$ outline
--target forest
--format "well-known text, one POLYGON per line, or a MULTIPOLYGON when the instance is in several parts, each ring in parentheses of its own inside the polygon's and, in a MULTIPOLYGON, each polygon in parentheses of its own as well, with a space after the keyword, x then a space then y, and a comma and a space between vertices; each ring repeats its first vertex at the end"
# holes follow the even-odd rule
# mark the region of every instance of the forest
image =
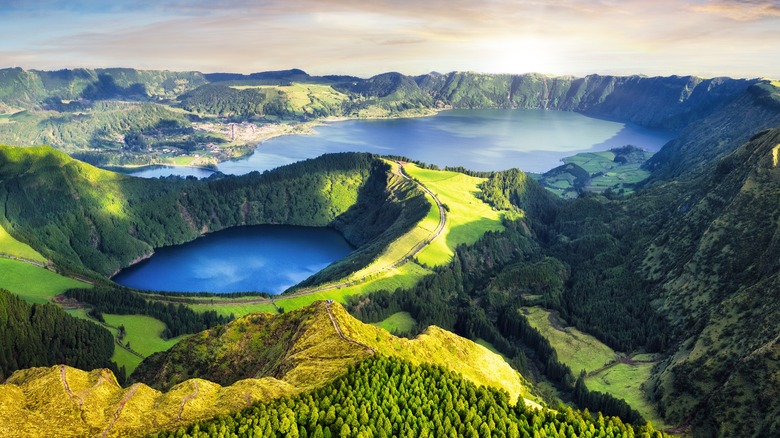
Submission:
POLYGON ((117 366, 110 360, 114 350, 114 339, 110 332, 104 328, 91 322, 73 317, 54 304, 29 304, 4 289, 0 289, 0 379, 5 379, 15 371, 20 369, 57 364, 64 364, 83 369, 109 368, 117 372, 117 366))
POLYGON ((430 365, 415 365, 400 359, 379 356, 371 358, 351 367, 344 376, 318 389, 294 397, 278 399, 266 404, 258 404, 235 414, 196 423, 184 428, 151 434, 153 438, 223 436, 323 438, 330 437, 463 437, 478 438, 501 437, 513 438, 542 436, 567 438, 580 437, 627 437, 660 438, 667 435, 647 425, 631 425, 616 417, 593 415, 586 411, 575 411, 561 404, 557 411, 527 407, 522 400, 509 400, 506 393, 484 386, 479 387, 444 368, 430 365))
POLYGON ((185 305, 146 300, 141 295, 123 287, 97 286, 93 288, 70 289, 64 293, 65 297, 74 299, 82 303, 87 303, 91 305, 90 315, 99 321, 104 322, 102 314, 108 314, 131 315, 138 314, 150 316, 163 322, 166 327, 162 335, 162 339, 168 339, 185 334, 193 334, 230 321, 234 316, 226 317, 218 315, 214 310, 197 313, 185 305))

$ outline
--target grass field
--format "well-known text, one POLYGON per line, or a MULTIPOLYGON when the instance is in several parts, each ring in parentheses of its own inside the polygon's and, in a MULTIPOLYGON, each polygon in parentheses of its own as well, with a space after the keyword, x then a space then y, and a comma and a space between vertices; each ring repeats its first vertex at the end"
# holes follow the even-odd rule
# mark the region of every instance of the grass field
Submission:
MULTIPOLYGON (((571 327, 556 327, 551 321, 551 312, 538 307, 527 307, 520 310, 528 319, 531 325, 542 333, 556 351, 560 361, 569 366, 576 376, 583 369, 589 373, 599 369, 618 358, 618 354, 594 337, 571 327)), ((646 397, 641 387, 650 377, 653 363, 642 363, 634 364, 618 363, 593 375, 586 377, 585 382, 589 389, 607 393, 624 400, 657 427, 665 427, 653 405, 646 397)), ((654 355, 646 354, 636 354, 632 360, 655 360, 654 355)))
MULTIPOLYGON (((130 346, 133 350, 146 357, 156 352, 166 350, 187 336, 182 336, 168 340, 163 340, 160 336, 165 327, 161 321, 144 315, 123 315, 103 314, 104 318, 108 326, 103 325, 116 339, 118 332, 118 326, 125 325, 126 334, 122 343, 130 342, 130 346)), ((143 359, 116 345, 112 359, 120 366, 125 366, 128 375, 138 366, 143 359)), ((97 321, 87 315, 88 309, 84 308, 66 310, 67 313, 75 317, 88 320, 99 325, 97 321)))
MULTIPOLYGON (((642 152, 632 158, 630 162, 614 162, 616 155, 613 151, 603 151, 595 152, 580 153, 563 159, 564 163, 576 164, 588 173, 591 177, 584 187, 585 191, 602 192, 609 188, 615 191, 623 190, 623 194, 629 194, 633 192, 632 184, 645 180, 651 173, 641 168, 642 164, 654 154, 650 152, 642 152)), ((567 172, 563 172, 555 176, 547 177, 537 176, 536 180, 541 178, 546 188, 560 196, 567 197, 576 196, 575 187, 575 178, 573 174, 567 172)))
POLYGON ((44 263, 47 261, 43 256, 28 245, 21 242, 12 237, 4 228, 0 227, 0 253, 37 261, 44 263))
POLYGON ((520 309, 533 327, 540 331, 556 351, 560 361, 570 367, 576 376, 583 369, 587 372, 593 371, 616 359, 618 355, 610 348, 591 335, 582 332, 572 327, 566 327, 564 332, 553 326, 550 320, 550 312, 538 307, 529 307, 520 309))
POLYGON ((111 326, 118 327, 124 324, 126 331, 126 335, 122 343, 130 342, 130 348, 144 356, 148 356, 156 352, 167 350, 186 336, 182 336, 166 340, 161 339, 161 335, 165 327, 164 323, 154 318, 143 315, 116 315, 104 314, 105 322, 111 326))
POLYGON ((398 312, 391 315, 384 320, 377 323, 371 324, 384 329, 391 333, 405 333, 411 331, 417 323, 415 319, 407 312, 398 312))
POLYGON ((6 289, 28 302, 33 303, 41 303, 50 302, 53 297, 62 293, 67 289, 89 287, 89 285, 55 273, 28 263, 14 260, 0 258, 0 288, 6 289))
POLYGON ((641 386, 644 382, 648 381, 654 364, 646 363, 631 365, 621 363, 603 371, 595 376, 586 378, 586 385, 589 389, 614 395, 625 400, 631 406, 639 412, 648 421, 652 422, 655 428, 663 428, 668 427, 660 417, 652 403, 647 399, 641 386))
MULTIPOLYGON (((456 172, 422 169, 410 163, 404 166, 407 173, 432 191, 448 209, 447 214, 447 223, 443 233, 426 248, 418 254, 417 258, 422 263, 429 266, 435 266, 444 264, 450 261, 457 245, 475 243, 486 231, 495 231, 503 229, 500 212, 494 210, 475 196, 479 191, 478 184, 485 180, 456 172)), ((439 217, 434 217, 436 224, 439 217)))

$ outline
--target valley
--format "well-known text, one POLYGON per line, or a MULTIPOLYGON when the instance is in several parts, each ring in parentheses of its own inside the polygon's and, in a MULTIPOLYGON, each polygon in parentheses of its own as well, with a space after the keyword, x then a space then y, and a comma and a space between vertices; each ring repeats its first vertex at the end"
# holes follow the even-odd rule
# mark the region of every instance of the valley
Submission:
MULTIPOLYGON (((13 311, 33 315, 45 308, 47 317, 114 344, 112 351, 82 353, 99 369, 82 371, 37 353, 17 368, 4 351, 6 384, 0 385, 2 418, 21 418, 18 429, 45 436, 60 427, 72 435, 140 435, 242 423, 242 415, 262 410, 261 431, 289 405, 330 411, 328 393, 351 398, 346 389, 367 370, 379 377, 388 368, 412 381, 433 372, 467 392, 483 391, 507 432, 527 420, 590 424, 606 433, 603 414, 615 426, 638 436, 664 435, 655 428, 696 436, 731 436, 738 429, 772 434, 777 407, 767 383, 774 381, 778 307, 757 297, 776 291, 776 147, 780 142, 780 111, 773 82, 723 79, 618 77, 565 78, 454 73, 413 77, 393 74, 343 82, 288 70, 271 79, 159 72, 191 80, 177 91, 155 88, 154 74, 139 71, 137 78, 158 94, 140 94, 132 84, 96 76, 97 83, 57 76, 95 99, 84 103, 100 118, 133 119, 124 129, 124 146, 63 146, 0 146, 0 288, 21 299, 13 311), (74 158, 115 166, 149 158, 148 151, 182 146, 196 135, 226 136, 225 126, 272 123, 292 130, 327 117, 391 117, 428 114, 439 108, 433 96, 450 108, 566 110, 674 132, 676 136, 655 153, 624 143, 567 157, 562 166, 540 174, 459 166, 440 169, 410 152, 408 157, 342 152, 237 176, 138 178, 101 169, 74 158), (247 226, 306 226, 338 234, 353 248, 279 288, 218 294, 212 287, 184 292, 138 290, 112 282, 112 274, 166 248, 247 226), (101 100, 132 98, 166 97, 167 110, 152 102, 125 105, 101 100), (137 133, 149 147, 121 154, 137 133), (548 98, 539 101, 538 88, 544 82, 548 98), (199 135, 193 123, 211 123, 199 135), (681 90, 702 89, 682 100, 681 90), (154 133, 141 125, 154 119, 154 133)), ((309 432, 369 431, 366 423, 348 418, 318 421, 295 413, 295 422, 309 432)), ((78 101, 48 81, 36 103, 3 97, 6 106, 25 105, 29 111, 72 111, 43 109, 54 92, 66 107, 78 101)), ((369 415, 377 425, 396 418, 376 406, 369 415)), ((86 117, 73 113, 58 128, 62 134, 86 117)), ((6 77, 48 77, 46 72, 12 71, 6 77)), ((437 427, 421 414, 415 427, 437 427)), ((467 424, 452 429, 465 435, 467 424)), ((396 120, 376 121, 393 127, 396 120)))

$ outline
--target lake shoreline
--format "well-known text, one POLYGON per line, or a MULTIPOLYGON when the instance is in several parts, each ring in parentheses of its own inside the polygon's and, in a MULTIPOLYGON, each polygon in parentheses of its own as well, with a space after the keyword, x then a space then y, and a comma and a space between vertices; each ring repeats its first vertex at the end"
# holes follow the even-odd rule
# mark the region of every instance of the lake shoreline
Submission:
MULTIPOLYGON (((216 296, 227 294, 265 294, 276 296, 322 270, 324 266, 312 270, 313 266, 328 265, 344 258, 356 248, 337 230, 331 227, 307 226, 280 224, 255 224, 230 227, 201 234, 189 241, 153 249, 152 253, 135 258, 131 264, 113 273, 108 279, 120 285, 149 293, 199 294, 210 291, 216 296), (208 283, 243 276, 246 283, 259 284, 254 277, 267 281, 276 281, 275 286, 265 288, 253 287, 217 291, 208 283), (159 279, 187 282, 194 287, 184 291, 179 286, 171 288, 135 283, 139 279, 146 281, 155 276, 159 279), (199 260, 197 256, 201 252, 209 255, 197 266, 183 273, 176 269, 191 265, 193 259, 199 260), (173 263, 169 266, 154 266, 149 270, 149 264, 141 264, 147 260, 157 263, 173 263), (205 259, 218 260, 222 263, 206 263, 205 259), (156 262, 151 256, 158 256, 156 262), (274 267, 266 270, 266 265, 274 267)), ((240 284, 235 281, 228 284, 240 284)))

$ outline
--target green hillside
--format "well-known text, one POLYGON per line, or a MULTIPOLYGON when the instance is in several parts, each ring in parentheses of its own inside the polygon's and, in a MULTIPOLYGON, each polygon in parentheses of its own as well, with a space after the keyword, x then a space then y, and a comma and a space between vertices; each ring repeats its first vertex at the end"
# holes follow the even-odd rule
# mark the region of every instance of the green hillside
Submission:
POLYGON ((426 336, 411 341, 393 337, 382 330, 356 321, 339 306, 319 302, 309 307, 277 316, 258 314, 248 316, 182 341, 166 353, 159 353, 143 363, 133 377, 149 377, 151 382, 166 387, 169 392, 161 393, 140 382, 122 389, 108 370, 96 370, 89 373, 67 367, 35 368, 17 372, 0 388, 0 414, 5 418, 17 418, 15 422, 2 424, 0 431, 6 436, 46 436, 55 433, 61 436, 136 436, 164 428, 174 428, 197 420, 235 412, 257 401, 267 402, 273 399, 319 388, 342 376, 353 380, 357 375, 352 367, 371 357, 397 357, 412 361, 407 367, 436 365, 448 373, 459 372, 473 387, 486 385, 501 396, 504 404, 513 405, 519 399, 533 397, 521 376, 494 353, 467 340, 433 327, 426 336), (231 381, 231 386, 222 386, 196 376, 207 376, 231 381), (371 341, 370 345, 360 343, 365 338, 371 341))
MULTIPOLYGON (((67 273, 101 280, 162 246, 189 241, 206 232, 244 224, 277 223, 334 227, 360 249, 348 259, 307 280, 305 287, 336 281, 364 268, 374 280, 311 295, 283 297, 276 304, 255 296, 235 299, 219 313, 288 310, 282 315, 252 315, 185 340, 141 364, 135 377, 158 387, 200 394, 191 377, 210 377, 223 384, 262 377, 273 395, 294 395, 334 380, 343 369, 375 353, 410 361, 412 367, 431 362, 459 372, 472 382, 503 387, 509 394, 532 398, 524 381, 504 363, 443 330, 448 330, 493 347, 534 382, 544 400, 568 399, 578 406, 641 423, 659 415, 666 424, 697 436, 772 436, 780 433, 780 406, 774 390, 778 372, 777 324, 780 320, 778 262, 780 111, 777 83, 766 80, 589 76, 582 78, 452 72, 411 77, 393 72, 366 79, 340 77, 316 78, 297 70, 245 76, 147 73, 130 70, 35 72, 16 69, 0 71, 0 137, 31 145, 43 139, 95 162, 135 163, 165 157, 187 163, 207 141, 217 150, 228 141, 219 129, 242 126, 251 131, 271 121, 289 123, 328 116, 377 117, 423 114, 442 108, 540 108, 571 111, 676 131, 678 136, 652 157, 631 149, 580 155, 536 181, 517 169, 494 173, 485 179, 409 166, 409 171, 445 202, 448 218, 443 235, 406 264, 392 267, 393 276, 371 272, 372 263, 409 250, 398 242, 418 242, 437 225, 438 206, 387 162, 361 153, 332 155, 261 174, 203 180, 141 180, 100 170, 46 147, 0 147, 0 252, 39 261, 48 260, 67 273), (347 302, 349 310, 365 322, 398 324, 421 335, 413 340, 395 338, 378 328, 357 323, 334 304, 333 317, 312 301, 334 297, 347 302), (562 200, 544 189, 543 185, 576 199, 562 200), (257 355, 244 354, 253 347, 262 347, 257 355)), ((170 305, 176 315, 213 309, 206 298, 153 297, 100 285, 77 293, 107 316, 170 305), (122 312, 108 311, 109 295, 129 299, 122 312)), ((45 299, 68 285, 54 282, 44 270, 6 259, 9 286, 28 299, 45 299)), ((260 396, 213 388, 217 410, 203 409, 189 420, 234 412, 260 396)), ((96 375, 84 381, 114 398, 95 401, 107 419, 131 390, 106 390, 109 378, 96 375)), ((74 434, 100 434, 107 426, 70 407, 74 434)), ((16 399, 1 405, 32 429, 41 418, 24 410, 18 390, 2 387, 16 399)), ((160 324, 138 324, 154 328, 156 340, 146 343, 136 331, 131 338, 146 354, 172 344, 159 338, 160 324)), ((158 406, 178 404, 144 385, 135 387, 158 406)), ((179 427, 173 406, 151 422, 160 427, 179 427)), ((37 370, 19 374, 23 394, 32 394, 37 370)), ((58 404, 33 398, 29 405, 48 405, 46 416, 57 417, 58 404)), ((138 430, 147 405, 141 404, 134 424, 117 430, 138 430)), ((383 423, 389 413, 377 409, 375 418, 383 423)), ((341 424, 356 425, 347 414, 341 424)))
POLYGON ((499 357, 485 348, 435 327, 430 327, 425 334, 413 340, 398 338, 379 328, 361 323, 346 313, 340 305, 317 302, 307 307, 280 315, 253 314, 183 340, 168 351, 157 353, 146 359, 130 377, 131 381, 142 382, 158 389, 166 390, 189 378, 203 378, 225 385, 247 378, 275 377, 299 388, 315 387, 340 375, 347 366, 376 353, 404 358, 415 363, 429 363, 444 366, 463 375, 477 384, 501 388, 509 393, 514 401, 518 396, 532 397, 521 376, 499 357), (340 331, 334 331, 334 324, 338 325, 340 331))
POLYGON ((670 220, 648 247, 642 265, 644 275, 661 285, 664 310, 684 340, 663 365, 662 371, 656 378, 654 393, 669 418, 680 422, 694 412, 694 431, 703 436, 709 433, 725 436, 747 423, 753 425, 755 431, 777 432, 777 425, 768 419, 780 416, 780 405, 766 392, 778 368, 774 355, 777 334, 775 328, 780 316, 777 296, 779 277, 777 241, 780 212, 776 202, 780 189, 775 151, 780 143, 780 130, 776 129, 755 136, 753 140, 721 159, 710 171, 695 181, 698 187, 707 189, 691 190, 684 204, 678 204, 685 212, 674 220, 670 220), (738 390, 735 381, 743 381, 738 390))
POLYGON ((110 359, 114 350, 113 340, 109 332, 102 328, 89 322, 70 316, 57 306, 50 303, 42 304, 28 304, 4 289, 0 289, 0 375, 0 379, 5 378, 15 371, 29 367, 44 366, 60 363, 88 369, 112 366, 110 359))
POLYGON ((351 368, 346 376, 321 389, 294 397, 251 407, 236 414, 194 424, 187 428, 151 435, 157 437, 216 435, 221 432, 259 436, 340 436, 344 437, 381 436, 443 437, 448 436, 505 436, 515 438, 523 436, 583 436, 600 437, 621 436, 666 437, 649 426, 631 426, 616 418, 593 417, 590 413, 573 411, 569 408, 558 412, 537 409, 518 403, 513 406, 506 394, 489 387, 479 387, 442 367, 411 364, 399 359, 376 357, 351 368))
POLYGON ((5 206, 5 214, 0 223, 8 233, 30 245, 59 266, 87 273, 93 272, 107 276, 151 254, 154 248, 186 242, 202 234, 232 226, 270 223, 315 226, 328 226, 338 229, 358 249, 346 259, 318 276, 319 281, 338 278, 371 262, 387 243, 410 228, 428 212, 419 205, 428 205, 419 191, 412 187, 399 197, 385 189, 394 177, 385 162, 365 154, 337 154, 284 167, 263 175, 255 173, 244 176, 196 181, 175 179, 160 180, 135 178, 98 169, 47 147, 24 148, 0 146, 0 196, 5 206))

